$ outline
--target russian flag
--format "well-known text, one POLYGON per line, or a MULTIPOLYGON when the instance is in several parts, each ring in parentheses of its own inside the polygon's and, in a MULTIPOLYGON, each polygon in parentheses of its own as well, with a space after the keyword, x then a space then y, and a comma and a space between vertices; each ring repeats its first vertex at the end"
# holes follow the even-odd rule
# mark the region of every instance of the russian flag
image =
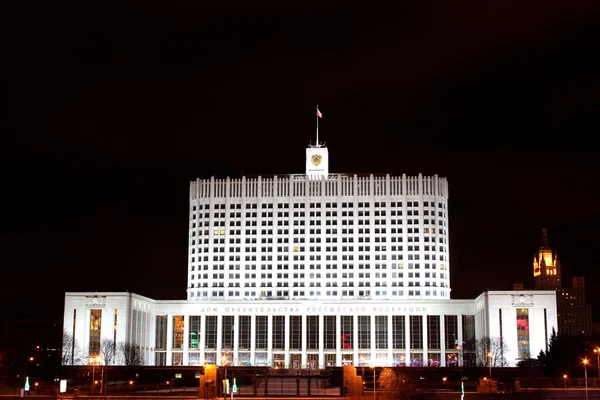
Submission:
POLYGON ((323 117, 321 112, 320 112, 318 108, 317 107, 316 112, 318 117, 321 118, 323 117))

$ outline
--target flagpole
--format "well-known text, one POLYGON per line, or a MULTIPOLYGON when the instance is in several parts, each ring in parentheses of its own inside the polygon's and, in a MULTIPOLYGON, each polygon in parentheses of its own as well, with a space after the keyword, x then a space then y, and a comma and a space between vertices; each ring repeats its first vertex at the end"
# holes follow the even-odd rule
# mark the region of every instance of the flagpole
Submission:
POLYGON ((319 109, 319 105, 317 103, 317 147, 319 147, 319 112, 318 114, 319 109))
POLYGON ((318 149, 319 145, 319 140, 318 129, 319 121, 318 110, 318 106, 317 104, 317 108, 316 125, 316 146, 318 149))

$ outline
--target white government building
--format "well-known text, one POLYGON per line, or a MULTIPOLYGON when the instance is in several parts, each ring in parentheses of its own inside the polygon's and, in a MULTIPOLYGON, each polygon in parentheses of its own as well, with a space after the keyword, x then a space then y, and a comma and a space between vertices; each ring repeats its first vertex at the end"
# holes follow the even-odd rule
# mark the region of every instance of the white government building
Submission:
POLYGON ((552 330, 558 328, 555 290, 487 291, 475 299, 450 299, 450 259, 449 255, 448 182, 442 177, 328 174, 328 148, 319 144, 306 149, 306 174, 296 175, 243 177, 239 179, 199 179, 190 183, 188 275, 187 300, 156 300, 130 293, 65 293, 64 331, 74 338, 71 351, 80 346, 87 357, 98 353, 102 339, 139 345, 147 365, 193 365, 216 364, 269 366, 283 368, 320 368, 345 365, 410 366, 448 366, 475 362, 475 342, 487 336, 504 345, 501 356, 510 366, 545 349, 552 330))

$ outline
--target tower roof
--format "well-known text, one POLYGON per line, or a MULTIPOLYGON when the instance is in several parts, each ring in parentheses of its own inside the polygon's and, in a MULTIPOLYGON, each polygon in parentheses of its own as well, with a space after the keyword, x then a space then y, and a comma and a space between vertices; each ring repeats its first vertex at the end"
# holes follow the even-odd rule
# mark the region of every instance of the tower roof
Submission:
POLYGON ((542 238, 540 250, 550 250, 550 247, 548 241, 547 233, 547 229, 542 229, 542 238))

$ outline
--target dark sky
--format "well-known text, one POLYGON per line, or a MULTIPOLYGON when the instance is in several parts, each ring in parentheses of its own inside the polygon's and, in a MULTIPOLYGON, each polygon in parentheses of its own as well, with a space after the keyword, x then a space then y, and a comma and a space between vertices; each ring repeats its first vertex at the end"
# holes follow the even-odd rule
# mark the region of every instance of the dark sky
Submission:
POLYGON ((303 173, 305 147, 314 137, 316 103, 321 109, 320 137, 330 147, 330 171, 442 175, 450 180, 451 279, 454 298, 476 297, 483 289, 509 289, 512 282, 532 283, 532 257, 540 245, 541 228, 549 228, 550 245, 560 253, 565 281, 573 275, 586 275, 590 300, 600 312, 600 295, 593 283, 599 280, 600 220, 597 143, 600 132, 600 10, 595 1, 416 1, 384 2, 217 1, 129 2, 11 2, 3 5, 2 87, 5 101, 0 120, 3 136, 1 151, 0 296, 4 317, 62 318, 64 291, 129 291, 160 299, 178 299, 186 297, 188 181, 201 177, 264 173, 303 173))

